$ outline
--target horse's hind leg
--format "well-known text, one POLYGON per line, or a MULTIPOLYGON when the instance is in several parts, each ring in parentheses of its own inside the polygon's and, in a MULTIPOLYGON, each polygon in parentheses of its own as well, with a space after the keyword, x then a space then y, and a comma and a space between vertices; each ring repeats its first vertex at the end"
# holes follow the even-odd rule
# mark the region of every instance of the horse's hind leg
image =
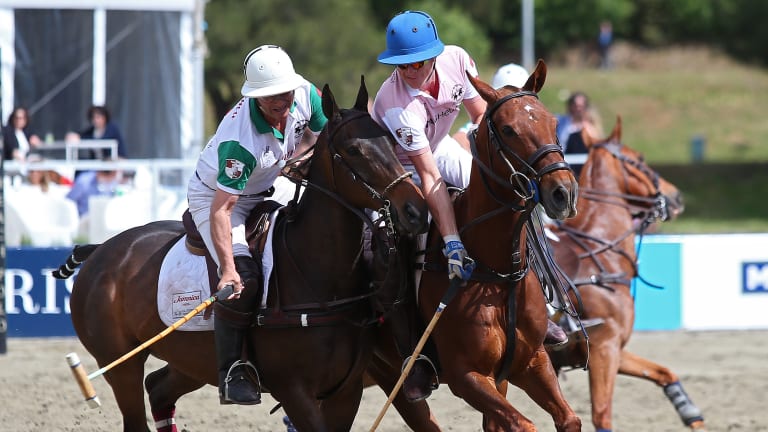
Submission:
POLYGON ((153 418, 158 432, 176 432, 174 415, 176 401, 183 395, 199 389, 205 384, 197 380, 193 379, 166 365, 166 366, 151 373, 146 378, 144 384, 149 397, 150 405, 153 418))
MULTIPOLYGON (((112 389, 118 406, 122 414, 124 432, 151 432, 147 425, 144 401, 144 390, 142 384, 142 379, 144 375, 144 364, 147 358, 148 354, 139 354, 122 363, 117 367, 105 373, 104 377, 112 389)), ((103 367, 108 363, 99 361, 99 366, 103 367)))
POLYGON ((700 410, 693 403, 684 391, 676 374, 667 368, 651 361, 624 350, 621 353, 621 359, 618 371, 620 374, 642 378, 651 381, 655 383, 664 389, 667 396, 673 403, 682 421, 692 429, 705 429, 704 421, 700 410))
POLYGON ((581 431, 581 421, 564 398, 557 376, 547 354, 542 348, 535 352, 524 373, 516 375, 513 383, 527 393, 531 399, 552 416, 557 432, 581 431))

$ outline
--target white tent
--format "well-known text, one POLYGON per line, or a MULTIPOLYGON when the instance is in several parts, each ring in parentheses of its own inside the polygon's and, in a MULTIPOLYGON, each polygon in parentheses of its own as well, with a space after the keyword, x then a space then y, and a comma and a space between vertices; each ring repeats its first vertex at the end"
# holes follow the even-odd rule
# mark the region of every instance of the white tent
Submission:
POLYGON ((203 59, 205 52, 203 12, 205 0, 0 0, 0 73, 2 122, 5 123, 14 106, 24 106, 30 110, 32 120, 31 131, 42 137, 52 133, 55 139, 62 139, 67 131, 81 131, 87 124, 86 111, 90 105, 106 105, 123 133, 129 158, 181 158, 196 155, 203 144, 203 59))

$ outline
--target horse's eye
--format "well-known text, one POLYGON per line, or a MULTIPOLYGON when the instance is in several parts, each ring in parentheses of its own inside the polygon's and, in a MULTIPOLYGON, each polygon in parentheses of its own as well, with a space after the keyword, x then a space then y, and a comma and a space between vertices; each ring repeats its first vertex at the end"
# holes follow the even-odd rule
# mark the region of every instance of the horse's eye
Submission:
POLYGON ((359 145, 350 145, 347 149, 347 154, 350 156, 357 157, 362 155, 362 152, 359 145))
POLYGON ((510 137, 514 137, 518 135, 514 129, 510 126, 505 124, 502 128, 502 132, 504 136, 510 137))

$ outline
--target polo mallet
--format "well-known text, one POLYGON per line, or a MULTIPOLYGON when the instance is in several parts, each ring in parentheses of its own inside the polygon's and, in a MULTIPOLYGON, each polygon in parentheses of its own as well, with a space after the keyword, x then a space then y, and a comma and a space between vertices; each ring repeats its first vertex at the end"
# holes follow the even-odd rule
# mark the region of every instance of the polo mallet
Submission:
POLYGON ((87 375, 84 368, 81 363, 78 355, 73 352, 66 355, 67 361, 78 384, 87 404, 91 408, 96 408, 100 406, 100 402, 92 384, 91 380, 105 373, 166 336, 217 301, 227 299, 234 291, 234 285, 226 285, 226 286, 204 301, 194 309, 155 336, 140 345, 121 357, 102 368, 92 373, 87 375))
MULTIPOLYGON (((420 354, 422 349, 445 308, 455 295, 463 280, 456 277, 451 280, 448 288, 437 308, 436 311, 416 346, 413 353, 403 369, 399 378, 369 432, 374 432, 379 425, 389 407, 392 403, 413 366, 420 354)), ((464 266, 472 262, 470 257, 464 258, 464 266)))

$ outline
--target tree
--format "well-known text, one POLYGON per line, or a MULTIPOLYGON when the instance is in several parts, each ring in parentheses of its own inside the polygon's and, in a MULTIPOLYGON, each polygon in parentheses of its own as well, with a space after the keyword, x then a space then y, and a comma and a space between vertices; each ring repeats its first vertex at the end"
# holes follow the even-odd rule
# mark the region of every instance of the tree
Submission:
POLYGON ((328 82, 341 106, 352 105, 357 91, 361 73, 382 77, 374 81, 367 79, 369 91, 374 91, 379 87, 371 88, 374 82, 381 82, 387 71, 378 68, 376 57, 383 42, 383 30, 375 25, 367 9, 354 0, 321 0, 310 2, 298 0, 262 0, 258 1, 219 0, 208 3, 206 10, 208 51, 205 69, 206 79, 205 88, 217 120, 224 116, 231 106, 239 99, 243 78, 242 62, 249 51, 262 44, 275 44, 284 48, 292 58, 296 71, 320 88, 328 82))

